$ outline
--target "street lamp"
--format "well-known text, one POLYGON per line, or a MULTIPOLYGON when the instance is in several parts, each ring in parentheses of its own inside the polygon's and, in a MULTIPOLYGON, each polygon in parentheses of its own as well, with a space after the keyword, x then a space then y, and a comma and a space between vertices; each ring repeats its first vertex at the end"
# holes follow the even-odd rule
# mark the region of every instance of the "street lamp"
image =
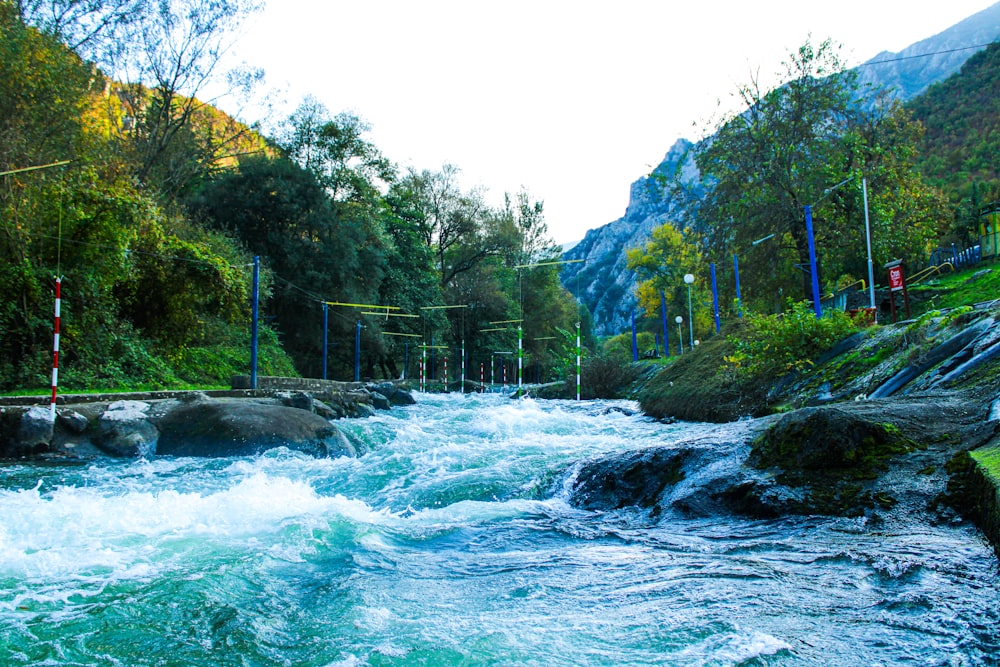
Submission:
POLYGON ((679 354, 683 354, 683 346, 682 329, 681 325, 683 321, 683 317, 679 315, 674 319, 678 326, 679 353, 679 354))
POLYGON ((875 308, 874 280, 871 244, 871 235, 869 217, 867 189, 866 177, 862 177, 863 198, 865 214, 868 271, 870 306, 871 310, 875 308))
POLYGON ((694 275, 689 273, 684 275, 684 281, 688 287, 689 317, 689 343, 691 346, 692 351, 693 349, 693 318, 692 309, 691 290, 691 286, 695 279, 694 275))

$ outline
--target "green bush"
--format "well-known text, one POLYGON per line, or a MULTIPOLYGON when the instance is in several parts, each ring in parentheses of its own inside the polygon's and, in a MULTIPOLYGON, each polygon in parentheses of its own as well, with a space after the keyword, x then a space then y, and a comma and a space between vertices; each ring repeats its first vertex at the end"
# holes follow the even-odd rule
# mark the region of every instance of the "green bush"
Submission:
MULTIPOLYGON (((613 356, 622 360, 631 361, 633 353, 632 346, 632 337, 631 332, 626 332, 612 337, 605 340, 602 346, 602 351, 604 355, 613 356)), ((637 332, 637 346, 640 356, 656 348, 655 338, 654 334, 647 332, 637 332)))
POLYGON ((746 315, 742 335, 729 338, 735 350, 724 358, 744 378, 776 377, 792 371, 804 370, 813 364, 816 357, 843 339, 859 330, 859 324, 846 313, 841 311, 831 311, 817 319, 810 302, 790 302, 785 312, 777 315, 761 315, 750 313, 746 315))
MULTIPOLYGON (((215 385, 228 387, 233 375, 248 375, 250 371, 250 337, 246 327, 232 327, 216 321, 209 329, 213 342, 204 345, 187 347, 177 351, 171 358, 177 374, 184 382, 197 386, 215 385)), ((265 376, 295 377, 299 376, 290 358, 283 349, 274 330, 262 325, 259 330, 258 355, 258 374, 265 376)))
POLYGON ((581 373, 581 387, 583 398, 589 399, 596 398, 621 398, 625 396, 630 385, 638 379, 639 369, 630 360, 626 361, 618 355, 602 354, 585 359, 581 373))

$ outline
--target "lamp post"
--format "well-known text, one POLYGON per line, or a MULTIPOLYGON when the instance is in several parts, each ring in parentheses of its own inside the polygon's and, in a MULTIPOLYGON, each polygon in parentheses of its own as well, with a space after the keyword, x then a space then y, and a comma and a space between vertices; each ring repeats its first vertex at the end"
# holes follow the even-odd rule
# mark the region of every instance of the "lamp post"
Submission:
POLYGON ((695 279, 694 275, 689 273, 684 275, 684 281, 688 287, 689 317, 689 343, 693 351, 693 317, 691 293, 691 286, 695 279))
POLYGON ((863 198, 865 214, 866 237, 867 251, 868 277, 870 308, 875 309, 874 281, 871 242, 871 235, 869 217, 867 189, 866 177, 862 177, 862 182, 863 198))
POLYGON ((683 348, 682 327, 683 317, 679 315, 675 317, 675 322, 677 323, 678 329, 679 350, 679 354, 683 355, 683 348))

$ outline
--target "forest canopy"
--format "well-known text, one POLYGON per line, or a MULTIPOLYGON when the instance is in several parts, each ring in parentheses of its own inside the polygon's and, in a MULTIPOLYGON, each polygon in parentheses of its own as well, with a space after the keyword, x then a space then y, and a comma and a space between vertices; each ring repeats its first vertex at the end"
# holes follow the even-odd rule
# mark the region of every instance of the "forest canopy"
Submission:
POLYGON ((259 71, 221 71, 221 55, 240 24, 257 6, 243 0, 173 0, 162 2, 60 0, 48 2, 0 0, 0 319, 0 391, 42 389, 50 384, 53 340, 54 279, 62 280, 60 385, 68 389, 228 385, 231 376, 248 372, 253 257, 261 258, 260 373, 352 379, 355 335, 360 332, 364 377, 415 375, 418 341, 433 339, 441 355, 456 355, 464 342, 470 364, 491 363, 493 352, 516 345, 516 330, 483 332, 496 320, 522 320, 528 363, 548 379, 564 371, 564 351, 552 340, 556 329, 573 330, 581 315, 552 268, 530 266, 557 259, 560 250, 548 239, 543 204, 524 192, 508 194, 500 207, 487 204, 484 191, 460 189, 455 165, 434 170, 400 169, 371 142, 366 121, 351 113, 334 114, 309 97, 268 137, 199 98, 210 82, 241 93, 259 81, 259 71), (385 311, 326 305, 331 302, 388 306, 415 317, 387 317, 385 311), (323 368, 324 320, 330 349, 323 368))

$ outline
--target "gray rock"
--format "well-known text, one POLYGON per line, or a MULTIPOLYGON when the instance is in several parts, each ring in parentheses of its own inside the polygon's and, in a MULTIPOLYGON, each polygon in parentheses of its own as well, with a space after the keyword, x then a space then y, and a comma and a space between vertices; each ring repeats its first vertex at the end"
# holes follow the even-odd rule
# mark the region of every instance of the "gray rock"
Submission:
POLYGON ((57 421, 60 426, 71 433, 79 435, 85 432, 89 425, 89 420, 83 415, 73 410, 57 410, 57 421))
POLYGON ((314 405, 313 400, 313 396, 307 392, 301 391, 296 392, 279 392, 274 395, 280 399, 283 405, 299 409, 312 411, 314 405))
POLYGON ((397 406, 414 405, 416 401, 411 392, 403 389, 397 389, 395 393, 390 398, 390 403, 397 406))
POLYGON ((372 405, 378 410, 389 410, 391 406, 389 399, 379 392, 371 392, 372 405))
POLYGON ((159 430, 150 420, 148 414, 150 404, 140 401, 117 401, 110 404, 97 421, 98 431, 95 444, 108 454, 118 457, 145 457, 157 454, 157 444, 160 434, 159 430))
POLYGON ((391 400, 393 396, 397 391, 397 387, 391 382, 382 382, 366 386, 366 388, 371 392, 376 392, 391 400))
POLYGON ((626 507, 652 508, 657 506, 666 490, 684 479, 684 467, 692 453, 684 449, 651 448, 635 452, 629 452, 600 459, 584 465, 577 475, 572 492, 572 505, 588 509, 620 509, 626 507))
POLYGON ((356 456, 357 449, 341 432, 326 419, 308 410, 270 403, 237 399, 216 399, 178 406, 168 412, 159 422, 161 435, 157 448, 158 454, 181 456, 240 456, 255 455, 270 449, 282 446, 316 456, 356 456))
POLYGON ((375 408, 371 405, 359 402, 353 405, 353 417, 360 418, 366 418, 374 416, 376 412, 375 408))
POLYGON ((27 409, 21 417, 17 437, 17 449, 24 451, 37 451, 41 449, 47 449, 51 444, 53 436, 55 421, 50 409, 46 407, 34 406, 27 409))
POLYGON ((343 415, 339 413, 331 406, 317 399, 312 400, 311 411, 325 419, 332 420, 341 418, 343 415))

